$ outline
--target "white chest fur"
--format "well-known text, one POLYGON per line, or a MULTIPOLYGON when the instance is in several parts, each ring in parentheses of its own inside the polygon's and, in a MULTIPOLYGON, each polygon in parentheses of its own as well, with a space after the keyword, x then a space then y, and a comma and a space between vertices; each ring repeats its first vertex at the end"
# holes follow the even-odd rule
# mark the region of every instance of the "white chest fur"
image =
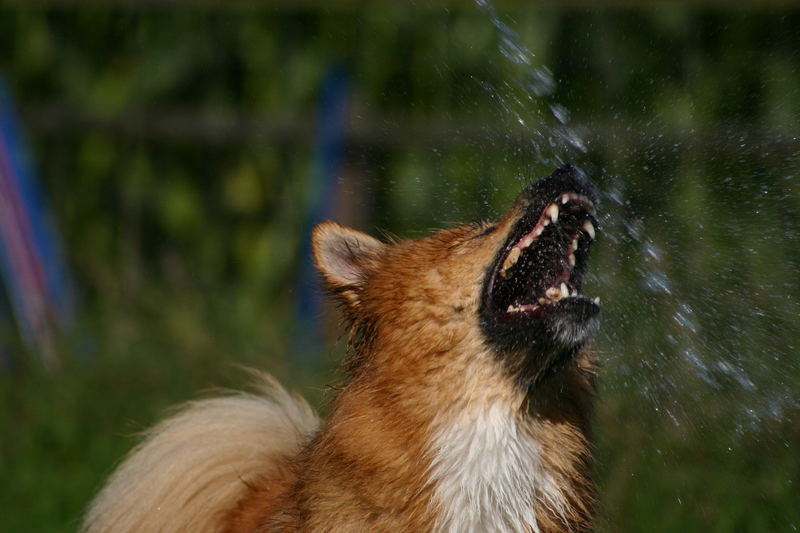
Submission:
POLYGON ((516 417, 505 408, 496 405, 453 419, 441 420, 432 443, 434 455, 431 471, 431 480, 435 483, 440 515, 436 530, 442 532, 508 533, 529 532, 538 533, 537 513, 546 509, 551 513, 564 516, 564 497, 553 474, 544 468, 538 443, 521 428, 516 417))

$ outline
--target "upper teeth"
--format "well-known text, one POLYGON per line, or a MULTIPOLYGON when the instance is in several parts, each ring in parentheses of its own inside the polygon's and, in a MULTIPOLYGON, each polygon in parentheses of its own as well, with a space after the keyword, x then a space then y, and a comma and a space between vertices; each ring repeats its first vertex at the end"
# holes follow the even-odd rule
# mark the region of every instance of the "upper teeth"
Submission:
POLYGON ((515 264, 518 260, 521 254, 521 249, 518 247, 514 247, 510 252, 504 261, 501 272, 502 275, 505 275, 506 270, 515 264))
POLYGON ((547 209, 546 213, 550 218, 553 222, 557 222, 559 214, 559 209, 557 205, 555 204, 550 204, 547 209))
POLYGON ((582 228, 592 240, 593 239, 595 238, 595 231, 594 227, 591 222, 592 221, 587 220, 583 223, 582 228))
MULTIPOLYGON (((593 206, 585 197, 571 193, 564 193, 553 203, 547 206, 542 217, 536 227, 519 241, 509 252, 503 263, 500 273, 502 277, 507 277, 507 270, 515 265, 521 256, 523 251, 527 248, 541 236, 547 226, 558 221, 560 212, 558 200, 563 206, 572 200, 578 200, 588 204, 590 211, 594 213, 593 206)), ((545 292, 545 296, 538 299, 539 304, 543 304, 561 299, 570 296, 577 296, 577 289, 571 289, 563 282, 558 286, 549 287, 545 292)), ((570 268, 575 267, 576 263, 575 253, 578 249, 579 238, 576 234, 569 244, 569 248, 567 252, 567 262, 570 268)), ((595 239, 595 229, 591 221, 586 219, 581 226, 582 231, 591 239, 595 239)), ((510 305, 507 312, 527 310, 532 307, 528 305, 522 307, 510 305)))

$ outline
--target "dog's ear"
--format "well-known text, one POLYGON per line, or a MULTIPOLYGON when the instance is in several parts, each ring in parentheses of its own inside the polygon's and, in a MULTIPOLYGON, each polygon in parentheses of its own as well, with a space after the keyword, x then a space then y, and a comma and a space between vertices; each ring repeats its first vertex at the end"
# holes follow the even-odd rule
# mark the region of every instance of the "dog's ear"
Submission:
POLYGON ((358 305, 362 288, 366 282, 370 269, 375 268, 386 245, 373 237, 334 222, 327 221, 317 225, 312 232, 312 247, 315 264, 324 277, 328 289, 331 293, 341 297, 350 306, 358 305))

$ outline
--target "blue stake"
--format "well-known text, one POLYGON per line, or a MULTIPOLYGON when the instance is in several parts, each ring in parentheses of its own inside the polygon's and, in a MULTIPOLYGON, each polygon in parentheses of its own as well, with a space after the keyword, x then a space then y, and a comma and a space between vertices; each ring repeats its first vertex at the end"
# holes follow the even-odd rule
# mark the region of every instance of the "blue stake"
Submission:
POLYGON ((29 349, 39 352, 48 368, 57 368, 59 364, 55 343, 56 331, 71 329, 74 321, 72 285, 65 266, 61 247, 54 228, 53 219, 44 201, 44 197, 35 177, 29 155, 14 108, 10 92, 4 80, 0 77, 0 272, 21 337, 29 349))
POLYGON ((323 82, 318 116, 312 172, 310 179, 307 213, 303 231, 302 261, 296 296, 296 326, 294 342, 293 371, 308 375, 320 369, 320 348, 322 344, 322 323, 323 301, 320 289, 320 282, 311 258, 310 232, 314 225, 332 217, 336 202, 338 180, 342 161, 350 95, 350 84, 347 70, 340 65, 330 69, 323 82))

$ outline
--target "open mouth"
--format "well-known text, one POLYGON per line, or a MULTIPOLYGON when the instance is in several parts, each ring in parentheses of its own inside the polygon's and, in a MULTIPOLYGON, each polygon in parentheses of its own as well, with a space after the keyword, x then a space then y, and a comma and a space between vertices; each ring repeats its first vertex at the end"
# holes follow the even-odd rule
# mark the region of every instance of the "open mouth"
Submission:
MULTIPOLYGON (((536 182, 523 192, 517 202, 521 214, 510 232, 506 242, 489 270, 484 288, 483 319, 511 334, 516 330, 539 322, 554 323, 560 328, 567 327, 576 341, 588 336, 589 321, 595 317, 599 309, 599 300, 588 298, 580 293, 591 246, 595 238, 597 227, 596 195, 593 185, 574 167, 564 166, 550 176, 536 182), (587 336, 581 333, 582 328, 587 330, 587 336)), ((549 331, 550 336, 560 335, 559 331, 549 331)))
POLYGON ((543 312, 554 303, 566 298, 582 298, 580 291, 590 246, 595 237, 597 222, 595 217, 596 211, 593 203, 587 196, 570 191, 561 194, 546 206, 541 213, 527 213, 517 225, 494 272, 490 297, 494 307, 509 316, 524 315, 535 315, 543 312))

